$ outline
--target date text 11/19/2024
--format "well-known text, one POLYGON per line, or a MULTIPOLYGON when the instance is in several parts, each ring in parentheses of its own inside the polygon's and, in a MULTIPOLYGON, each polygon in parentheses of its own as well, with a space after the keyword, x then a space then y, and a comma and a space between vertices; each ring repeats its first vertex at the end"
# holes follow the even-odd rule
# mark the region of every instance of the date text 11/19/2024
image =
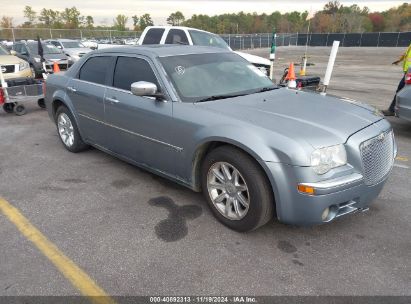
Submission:
POLYGON ((189 296, 157 296, 153 297, 150 297, 150 303, 257 303, 256 297, 240 296, 233 296, 229 297, 223 296, 197 296, 193 297, 189 296))

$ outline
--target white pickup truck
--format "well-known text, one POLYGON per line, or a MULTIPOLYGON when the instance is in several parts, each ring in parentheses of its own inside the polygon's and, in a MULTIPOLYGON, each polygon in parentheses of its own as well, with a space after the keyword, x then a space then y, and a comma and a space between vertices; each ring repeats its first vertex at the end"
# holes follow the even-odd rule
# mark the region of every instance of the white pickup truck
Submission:
MULTIPOLYGON (((160 44, 184 44, 189 45, 212 46, 228 49, 232 51, 226 42, 218 35, 208 32, 188 27, 174 26, 150 26, 144 30, 137 44, 141 45, 160 44)), ((268 76, 270 69, 270 61, 265 58, 249 54, 236 51, 236 53, 257 67, 268 76)))

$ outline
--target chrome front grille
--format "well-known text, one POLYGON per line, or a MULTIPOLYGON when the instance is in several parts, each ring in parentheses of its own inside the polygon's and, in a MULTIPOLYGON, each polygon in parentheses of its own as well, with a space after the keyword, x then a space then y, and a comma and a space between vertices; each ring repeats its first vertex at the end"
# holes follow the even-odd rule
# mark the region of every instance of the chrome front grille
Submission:
POLYGON ((360 148, 361 155, 363 167, 364 180, 366 185, 374 185, 383 180, 385 176, 389 173, 393 165, 394 161, 394 145, 395 147, 393 131, 391 130, 361 143, 360 148))

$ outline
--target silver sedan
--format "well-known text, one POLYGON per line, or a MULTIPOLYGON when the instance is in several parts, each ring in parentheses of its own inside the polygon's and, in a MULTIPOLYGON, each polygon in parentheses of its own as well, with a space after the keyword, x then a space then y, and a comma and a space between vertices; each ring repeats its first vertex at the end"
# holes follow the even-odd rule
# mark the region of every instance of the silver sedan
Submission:
POLYGON ((390 124, 373 108, 350 100, 276 87, 265 74, 238 55, 221 48, 182 46, 147 46, 104 49, 87 54, 65 73, 51 75, 47 80, 45 100, 50 117, 56 123, 59 136, 65 148, 72 152, 82 151, 90 145, 161 176, 171 179, 196 191, 202 191, 214 215, 225 225, 238 231, 248 231, 261 226, 275 217, 285 223, 304 225, 322 224, 351 213, 367 209, 372 200, 378 196, 392 168, 396 151, 394 135, 390 124))

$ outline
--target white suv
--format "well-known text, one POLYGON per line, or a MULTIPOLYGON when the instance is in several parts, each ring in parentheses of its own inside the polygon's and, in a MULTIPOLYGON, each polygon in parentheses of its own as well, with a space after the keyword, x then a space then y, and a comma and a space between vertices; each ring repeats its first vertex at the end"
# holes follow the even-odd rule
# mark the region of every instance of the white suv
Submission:
MULTIPOLYGON (((231 50, 227 43, 219 36, 209 32, 187 27, 175 26, 150 26, 145 29, 138 42, 139 45, 162 44, 184 44, 189 45, 212 46, 231 50)), ((270 69, 270 61, 265 58, 249 54, 236 51, 236 53, 257 67, 268 76, 270 69)))

